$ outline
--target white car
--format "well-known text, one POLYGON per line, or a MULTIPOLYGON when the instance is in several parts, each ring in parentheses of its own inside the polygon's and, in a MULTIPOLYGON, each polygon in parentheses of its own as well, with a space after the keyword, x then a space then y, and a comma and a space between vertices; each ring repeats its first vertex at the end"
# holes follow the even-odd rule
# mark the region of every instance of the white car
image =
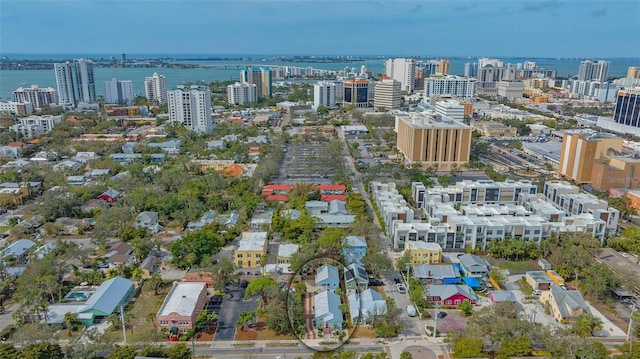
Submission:
POLYGON ((402 285, 404 284, 399 283, 397 284, 396 285, 399 293, 403 294, 406 293, 406 290, 404 286, 402 285))

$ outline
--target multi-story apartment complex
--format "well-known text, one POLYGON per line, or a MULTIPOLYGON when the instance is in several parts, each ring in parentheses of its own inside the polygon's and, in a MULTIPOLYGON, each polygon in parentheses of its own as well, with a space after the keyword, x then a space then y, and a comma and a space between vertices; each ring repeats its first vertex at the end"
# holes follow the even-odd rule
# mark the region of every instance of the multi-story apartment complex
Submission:
POLYGON ((416 66, 416 60, 407 58, 397 58, 393 59, 388 59, 385 63, 385 73, 390 78, 400 82, 402 91, 410 93, 414 91, 416 66))
POLYGON ((169 122, 177 122, 194 131, 208 134, 212 131, 213 127, 211 116, 212 110, 210 89, 206 86, 197 86, 193 85, 189 87, 178 86, 176 90, 170 91, 168 93, 169 122))
POLYGON ((399 81, 392 79, 383 79, 375 83, 375 88, 374 105, 376 108, 389 110, 390 109, 396 109, 401 106, 402 96, 401 84, 399 81))
POLYGON ((20 123, 10 126, 9 129, 17 133, 21 133, 24 137, 28 139, 40 136, 40 135, 51 132, 54 126, 62 122, 62 116, 30 116, 28 117, 19 118, 20 123))
POLYGON ((7 113, 14 114, 18 116, 25 116, 33 112, 34 110, 32 103, 28 102, 20 102, 11 101, 7 102, 0 102, 0 113, 7 113))
POLYGON ((419 112, 401 113, 396 115, 395 122, 395 130, 397 134, 397 147, 403 155, 407 164, 419 164, 425 167, 437 165, 439 170, 449 170, 455 167, 460 167, 465 163, 469 161, 471 141, 471 128, 463 123, 437 114, 432 109, 419 112))
POLYGON ((53 88, 49 87, 45 88, 41 88, 36 85, 32 85, 30 88, 26 88, 20 87, 13 92, 13 100, 16 102, 29 102, 36 108, 41 108, 49 105, 58 102, 56 92, 53 88))
POLYGON ((569 215, 590 214, 606 223, 606 227, 612 230, 616 230, 620 212, 613 207, 609 207, 607 202, 598 198, 593 195, 579 192, 579 188, 568 183, 560 181, 549 181, 545 183, 543 193, 546 198, 558 208, 563 210, 569 215))
POLYGON ((429 98, 435 95, 453 95, 462 98, 469 98, 474 96, 476 85, 476 79, 456 76, 447 76, 445 77, 433 77, 425 78, 424 83, 425 90, 424 95, 425 97, 429 98))
POLYGON ((118 104, 123 103, 129 105, 133 104, 134 99, 132 81, 128 80, 120 81, 114 78, 112 80, 104 82, 104 99, 107 104, 118 104))
POLYGON ((93 63, 89 60, 83 59, 79 59, 72 62, 58 63, 54 64, 54 68, 59 99, 59 103, 65 105, 75 105, 76 102, 87 102, 85 103, 95 102, 96 98, 95 83, 93 69, 93 63))
POLYGON ((640 127, 640 87, 633 88, 635 89, 620 90, 617 97, 613 120, 617 123, 635 127, 640 127))
POLYGON ((606 157, 612 154, 617 154, 621 153, 624 140, 615 136, 602 133, 592 133, 588 134, 582 133, 568 133, 563 135, 563 139, 559 165, 558 170, 559 174, 572 180, 582 183, 590 183, 594 163, 601 158, 606 157))
POLYGON ((262 256, 266 255, 267 243, 267 232, 243 232, 240 239, 238 247, 235 252, 234 264, 238 267, 255 267, 260 266, 260 260, 262 256))
POLYGON ((372 182, 371 187, 372 197, 377 206, 379 212, 381 216, 385 231, 388 235, 392 233, 394 224, 396 221, 402 223, 411 223, 414 219, 414 212, 412 208, 408 206, 403 196, 397 191, 395 183, 390 183, 372 182))
POLYGON ((447 223, 430 223, 416 222, 406 223, 397 221, 393 225, 392 232, 394 249, 399 250, 406 249, 407 244, 412 243, 415 247, 415 243, 430 243, 437 244, 442 248, 454 248, 455 244, 455 232, 447 223))
POLYGON ((464 70, 464 76, 467 77, 473 77, 477 76, 477 72, 478 64, 476 63, 465 63, 464 70))
POLYGON ((418 184, 412 193, 414 202, 429 212, 428 204, 448 203, 461 204, 465 203, 478 204, 516 204, 521 193, 533 194, 537 193, 537 186, 530 181, 526 180, 507 180, 503 182, 498 182, 491 180, 481 180, 475 181, 465 180, 456 183, 447 187, 437 186, 430 188, 424 188, 418 184))
POLYGON ((240 71, 240 76, 241 82, 245 83, 254 84, 257 86, 258 96, 260 98, 272 98, 272 70, 268 67, 246 67, 240 71))
POLYGON ((369 107, 369 100, 373 98, 372 85, 368 79, 358 78, 343 79, 343 105, 346 106, 352 105, 356 108, 364 108, 369 107))
POLYGON ((146 98, 150 101, 163 105, 167 103, 167 91, 166 78, 164 75, 160 75, 155 71, 152 76, 145 78, 145 92, 146 98))
POLYGON ((601 82, 605 82, 607 81, 610 62, 601 60, 596 62, 591 61, 587 60, 588 61, 582 61, 579 68, 578 79, 580 81, 591 81, 593 80, 601 82))
POLYGON ((229 104, 234 105, 240 104, 243 105, 258 102, 258 92, 257 85, 253 84, 236 82, 235 84, 231 84, 227 86, 227 99, 229 104))
POLYGON ((440 245, 436 243, 423 241, 418 241, 406 240, 404 249, 410 253, 410 259, 412 267, 424 264, 438 264, 442 262, 442 249, 440 245))
POLYGON ((314 84, 314 108, 318 108, 320 106, 324 106, 330 108, 336 108, 336 92, 337 88, 335 83, 331 81, 321 81, 314 84))

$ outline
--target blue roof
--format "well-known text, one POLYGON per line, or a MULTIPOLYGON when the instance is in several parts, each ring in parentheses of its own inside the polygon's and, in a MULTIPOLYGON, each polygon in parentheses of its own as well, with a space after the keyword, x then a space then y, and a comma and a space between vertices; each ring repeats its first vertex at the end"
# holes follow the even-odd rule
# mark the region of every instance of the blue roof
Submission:
POLYGON ((461 268, 460 264, 456 263, 453 263, 452 266, 457 270, 460 272, 462 272, 462 268, 461 268))
POLYGON ((121 302, 133 286, 133 281, 120 277, 115 277, 102 283, 93 295, 87 300, 86 305, 80 312, 85 312, 92 309, 98 311, 108 314, 113 313, 116 309, 117 305, 121 302))
POLYGON ((26 239, 20 239, 10 245, 5 249, 1 252, 0 257, 16 256, 20 256, 25 254, 29 249, 35 245, 33 241, 26 239))
POLYGON ((474 277, 463 277, 462 279, 469 287, 476 288, 480 288, 481 286, 480 282, 474 277))

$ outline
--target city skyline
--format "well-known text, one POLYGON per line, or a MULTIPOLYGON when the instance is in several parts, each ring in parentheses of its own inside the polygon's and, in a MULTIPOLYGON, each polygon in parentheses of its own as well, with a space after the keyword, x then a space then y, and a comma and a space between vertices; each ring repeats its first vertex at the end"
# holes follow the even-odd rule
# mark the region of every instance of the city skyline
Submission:
POLYGON ((503 56, 608 58, 615 57, 640 57, 640 39, 634 36, 634 26, 640 16, 640 4, 633 1, 512 1, 473 2, 469 1, 400 1, 388 2, 355 0, 346 2, 292 1, 255 2, 251 1, 190 1, 186 2, 166 1, 108 1, 63 1, 49 2, 8 0, 1 3, 0 40, 2 53, 46 54, 51 53, 160 53, 169 47, 168 53, 211 54, 289 54, 312 55, 326 54, 341 55, 437 53, 450 56, 503 56), (170 23, 160 26, 142 27, 141 21, 162 21, 171 18, 170 23), (120 25, 128 23, 133 26, 111 26, 107 32, 105 19, 116 19, 120 25), (42 33, 52 31, 57 34, 45 42, 39 41, 42 33), (60 22, 60 18, 72 18, 74 21, 60 22), (130 29, 140 28, 138 36, 130 29), (269 34, 259 39, 256 34, 269 34))

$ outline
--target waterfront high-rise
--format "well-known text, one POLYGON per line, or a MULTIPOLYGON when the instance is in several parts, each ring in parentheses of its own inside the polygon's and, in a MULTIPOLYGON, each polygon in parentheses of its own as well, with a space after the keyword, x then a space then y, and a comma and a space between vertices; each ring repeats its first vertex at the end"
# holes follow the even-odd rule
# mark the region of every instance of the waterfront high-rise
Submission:
POLYGON ((464 76, 467 77, 475 77, 477 74, 477 63, 466 63, 464 67, 464 76))
POLYGON ((607 81, 610 62, 601 60, 596 62, 591 61, 587 60, 588 61, 582 61, 580 65, 578 76, 578 81, 592 81, 605 82, 607 81))
POLYGON ((236 82, 238 83, 227 85, 227 96, 229 105, 234 105, 239 104, 243 105, 258 102, 257 87, 255 84, 243 83, 236 82))
POLYGON ((95 78, 94 80, 93 64, 90 60, 84 59, 78 59, 74 61, 74 79, 76 100, 80 102, 91 103, 96 101, 95 78))
POLYGON ((613 120, 617 123, 635 127, 640 127, 640 87, 626 90, 620 90, 617 97, 613 120))
POLYGON ((155 72, 154 72, 152 76, 145 78, 145 93, 146 97, 149 101, 157 103, 163 105, 167 103, 167 94, 166 77, 155 72))
POLYGON ((56 92, 52 87, 45 88, 41 88, 36 85, 32 85, 30 88, 26 88, 20 87, 13 92, 13 100, 16 102, 28 102, 32 103, 35 108, 41 108, 49 105, 58 102, 56 92))
POLYGON ((628 70, 626 78, 640 79, 640 66, 630 66, 632 67, 628 67, 628 70))
POLYGON ((208 86, 198 86, 194 85, 187 87, 180 85, 175 90, 169 91, 167 95, 169 115, 169 122, 176 123, 180 123, 187 128, 197 132, 209 134, 213 130, 213 125, 211 117, 212 113, 211 100, 211 94, 208 86))
POLYGON ((442 58, 436 62, 436 75, 449 75, 450 71, 450 61, 443 58, 442 58))
POLYGON ((272 72, 270 68, 266 67, 245 67, 240 72, 240 76, 241 82, 245 83, 254 84, 257 86, 258 94, 259 98, 272 98, 272 72))
POLYGON ((72 65, 69 61, 64 63, 58 63, 54 64, 54 68, 56 79, 57 88, 58 96, 58 103, 62 105, 75 105, 76 99, 74 90, 73 77, 72 65))
POLYGON ((393 59, 388 59, 385 63, 385 73, 390 78, 400 82, 402 91, 410 93, 414 91, 416 64, 416 60, 407 58, 397 58, 393 59))
POLYGON ((115 77, 110 81, 104 81, 104 98, 106 103, 110 104, 114 104, 125 103, 129 105, 133 104, 134 96, 133 94, 132 81, 129 80, 125 81, 118 81, 115 77))

